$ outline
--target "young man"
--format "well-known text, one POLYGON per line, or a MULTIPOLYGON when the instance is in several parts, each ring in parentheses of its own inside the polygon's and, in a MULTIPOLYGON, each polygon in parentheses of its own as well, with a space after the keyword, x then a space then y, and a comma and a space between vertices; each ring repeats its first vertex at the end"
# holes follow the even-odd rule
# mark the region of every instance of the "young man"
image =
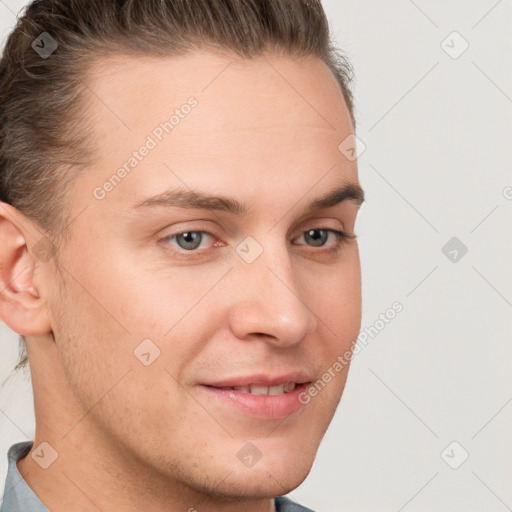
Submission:
POLYGON ((364 195, 358 182, 348 64, 331 46, 325 15, 318 0, 42 0, 31 4, 8 40, 0 66, 0 318, 23 339, 28 354, 36 411, 36 440, 11 446, 2 512, 133 511, 261 512, 310 510, 281 497, 297 487, 308 476, 320 442, 340 401, 361 316, 360 265, 353 224, 364 195))

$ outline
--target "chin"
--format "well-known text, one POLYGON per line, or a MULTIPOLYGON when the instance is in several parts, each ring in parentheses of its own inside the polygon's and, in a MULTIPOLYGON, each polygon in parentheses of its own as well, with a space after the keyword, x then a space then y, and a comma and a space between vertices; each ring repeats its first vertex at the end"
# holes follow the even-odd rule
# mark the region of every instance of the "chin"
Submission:
POLYGON ((262 466, 231 473, 223 482, 210 492, 227 500, 254 499, 269 499, 284 495, 296 489, 307 477, 311 469, 312 463, 304 467, 288 466, 285 472, 262 466))
POLYGON ((305 446, 298 443, 286 446, 276 446, 276 442, 265 443, 264 439, 255 442, 261 449, 261 458, 248 467, 241 463, 234 467, 231 460, 226 460, 224 474, 230 474, 215 490, 226 497, 244 497, 248 499, 255 499, 272 498, 286 494, 299 486, 306 478, 310 472, 315 458, 317 446, 305 446))

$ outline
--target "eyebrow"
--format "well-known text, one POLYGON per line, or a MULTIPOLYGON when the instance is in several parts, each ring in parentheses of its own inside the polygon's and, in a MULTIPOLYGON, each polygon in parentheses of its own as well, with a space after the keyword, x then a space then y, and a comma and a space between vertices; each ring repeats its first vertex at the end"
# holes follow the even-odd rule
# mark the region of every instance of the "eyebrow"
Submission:
MULTIPOLYGON (((146 199, 130 208, 132 210, 149 207, 178 207, 182 208, 224 212, 239 216, 243 216, 249 214, 249 209, 245 204, 231 197, 221 196, 211 196, 198 191, 188 190, 176 189, 166 191, 158 195, 146 199)), ((345 201, 353 201, 360 206, 364 201, 364 190, 357 184, 345 184, 316 199, 307 206, 305 213, 309 214, 319 210, 335 206, 345 201)))

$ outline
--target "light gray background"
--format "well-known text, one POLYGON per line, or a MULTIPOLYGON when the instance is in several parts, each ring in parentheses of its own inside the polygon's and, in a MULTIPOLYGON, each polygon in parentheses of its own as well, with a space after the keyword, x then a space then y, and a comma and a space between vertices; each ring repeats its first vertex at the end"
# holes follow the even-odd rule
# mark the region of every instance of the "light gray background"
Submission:
MULTIPOLYGON (((382 2, 366 0, 323 0, 337 41, 355 65, 358 136, 367 149, 359 157, 360 179, 368 197, 358 222, 363 274, 363 328, 371 326, 397 300, 405 308, 364 347, 354 359, 340 407, 322 445, 310 476, 290 497, 321 512, 356 511, 504 511, 512 507, 512 442, 512 389, 510 379, 512 316, 512 202, 503 191, 512 186, 512 37, 512 0, 389 0, 382 2), (468 253, 453 263, 441 249, 454 236, 468 247, 468 253), (463 48, 463 37, 470 47, 456 59, 451 57, 463 48), (465 452, 470 456, 457 470, 449 466, 459 465, 465 452)), ((20 376, 9 380, 0 397, 0 454, 5 454, 12 443, 34 437, 31 385, 20 376)), ((5 378, 17 360, 17 337, 3 325, 0 331, 0 380, 5 378)), ((0 36, 3 43, 24 1, 0 0, 0 36)), ((0 459, 0 486, 5 481, 6 457, 0 459)))

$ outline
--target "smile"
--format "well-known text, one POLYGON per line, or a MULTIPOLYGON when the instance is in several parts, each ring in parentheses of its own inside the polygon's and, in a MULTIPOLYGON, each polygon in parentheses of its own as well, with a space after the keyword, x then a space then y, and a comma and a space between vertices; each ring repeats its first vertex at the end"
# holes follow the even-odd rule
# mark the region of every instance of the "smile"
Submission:
POLYGON ((311 383, 313 377, 303 372, 295 372, 275 377, 265 375, 257 375, 227 379, 220 381, 202 384, 198 387, 204 392, 209 403, 214 407, 225 409, 230 409, 230 411, 260 419, 282 419, 300 410, 305 405, 299 400, 299 396, 311 383))
POLYGON ((267 386, 255 384, 251 385, 219 388, 218 389, 229 389, 245 393, 256 395, 280 395, 291 392, 295 389, 297 383, 293 382, 289 382, 282 385, 267 386))

